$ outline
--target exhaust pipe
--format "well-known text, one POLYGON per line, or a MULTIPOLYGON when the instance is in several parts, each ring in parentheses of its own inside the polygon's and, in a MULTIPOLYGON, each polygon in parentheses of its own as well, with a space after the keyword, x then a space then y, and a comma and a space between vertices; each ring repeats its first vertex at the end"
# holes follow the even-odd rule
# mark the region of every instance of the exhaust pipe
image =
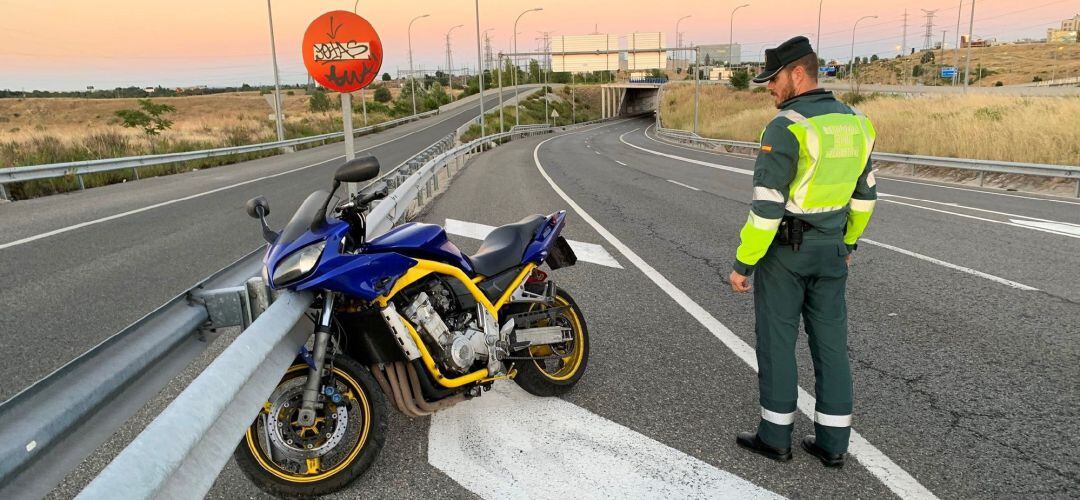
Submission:
POLYGON ((465 394, 459 394, 434 402, 429 402, 424 399, 417 372, 413 365, 398 361, 383 365, 373 364, 370 368, 380 387, 389 398, 395 409, 410 417, 422 417, 457 404, 465 399, 465 394))

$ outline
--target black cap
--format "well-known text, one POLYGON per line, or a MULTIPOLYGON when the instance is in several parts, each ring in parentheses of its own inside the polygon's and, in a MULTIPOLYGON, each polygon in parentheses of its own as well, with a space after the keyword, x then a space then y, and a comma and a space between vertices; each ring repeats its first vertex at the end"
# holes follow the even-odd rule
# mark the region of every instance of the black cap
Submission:
POLYGON ((808 39, 803 36, 797 36, 786 41, 776 47, 765 50, 765 66, 762 72, 752 79, 756 83, 765 83, 775 77, 777 73, 787 65, 805 56, 813 53, 813 49, 808 39))

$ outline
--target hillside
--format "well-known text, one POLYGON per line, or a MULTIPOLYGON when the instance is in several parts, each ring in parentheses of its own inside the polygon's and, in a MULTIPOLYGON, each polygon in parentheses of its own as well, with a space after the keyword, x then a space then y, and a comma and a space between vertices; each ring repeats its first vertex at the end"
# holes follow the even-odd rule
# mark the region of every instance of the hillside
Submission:
MULTIPOLYGON (((991 86, 1000 81, 1004 85, 1011 85, 1031 83, 1037 77, 1043 80, 1050 80, 1054 75, 1054 65, 1058 66, 1055 74, 1058 79, 1070 76, 1080 76, 1080 44, 1022 44, 972 48, 971 76, 976 78, 978 67, 983 68, 983 75, 971 84, 979 86, 991 86)), ((928 85, 949 84, 948 80, 938 78, 941 66, 952 66, 955 59, 962 75, 967 49, 956 50, 946 49, 943 55, 941 50, 933 50, 930 62, 921 63, 924 53, 920 52, 900 58, 877 60, 861 68, 860 80, 865 83, 888 84, 901 84, 900 76, 905 73, 909 76, 907 83, 920 83, 928 85), (920 77, 911 77, 912 69, 919 65, 923 71, 920 77)))

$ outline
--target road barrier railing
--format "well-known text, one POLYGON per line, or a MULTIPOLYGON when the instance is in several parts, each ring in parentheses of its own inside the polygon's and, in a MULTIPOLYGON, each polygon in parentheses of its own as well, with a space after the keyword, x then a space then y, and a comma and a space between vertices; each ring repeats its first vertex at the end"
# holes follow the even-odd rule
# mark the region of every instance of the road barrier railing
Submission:
MULTIPOLYGON (((0 405, 0 498, 42 498, 170 382, 225 329, 239 327, 242 331, 81 493, 80 498, 199 498, 208 491, 244 432, 313 329, 304 315, 313 300, 311 294, 286 291, 271 292, 261 276, 263 247, 203 281, 0 405)), ((375 204, 367 215, 369 239, 384 233, 407 218, 448 185, 450 178, 476 155, 508 141, 575 127, 538 127, 485 136, 456 147, 449 135, 364 187, 363 193, 393 184, 389 195, 375 204)))
MULTIPOLYGON (((876 152, 870 158, 876 163, 891 165, 907 165, 911 167, 910 175, 914 177, 916 167, 933 167, 973 171, 977 172, 979 186, 984 185, 986 173, 1012 174, 1071 179, 1076 181, 1074 196, 1080 197, 1080 166, 1058 165, 957 158, 876 152)), ((702 137, 690 131, 662 128, 658 122, 655 128, 657 134, 665 139, 701 149, 754 156, 760 148, 759 143, 717 139, 702 137)))
MULTIPOLYGON (((138 179, 138 168, 142 167, 224 156, 272 150, 310 144, 344 137, 344 132, 331 133, 285 140, 247 145, 194 151, 104 159, 67 162, 29 166, 0 168, 0 198, 7 198, 2 185, 10 183, 52 178, 75 176, 79 183, 80 189, 85 189, 82 175, 120 170, 132 169, 138 179)), ((366 134, 438 114, 438 109, 355 129, 354 135, 366 134)))

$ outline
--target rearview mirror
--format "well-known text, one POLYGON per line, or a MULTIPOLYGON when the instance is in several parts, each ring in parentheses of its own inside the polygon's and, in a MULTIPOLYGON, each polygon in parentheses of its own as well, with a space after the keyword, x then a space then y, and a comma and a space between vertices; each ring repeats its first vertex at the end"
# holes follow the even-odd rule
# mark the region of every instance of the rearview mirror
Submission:
POLYGON ((250 199, 246 204, 246 212, 250 217, 258 219, 269 215, 270 209, 268 202, 264 197, 260 196, 250 199))
POLYGON ((341 182, 363 182, 377 177, 380 171, 380 165, 378 160, 373 156, 365 156, 348 161, 338 168, 334 176, 335 180, 341 182))

